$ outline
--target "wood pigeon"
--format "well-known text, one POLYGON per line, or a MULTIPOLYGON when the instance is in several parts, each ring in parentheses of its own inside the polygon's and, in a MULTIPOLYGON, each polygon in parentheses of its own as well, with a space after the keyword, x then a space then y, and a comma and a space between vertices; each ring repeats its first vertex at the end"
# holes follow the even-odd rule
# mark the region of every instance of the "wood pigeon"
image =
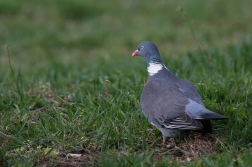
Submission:
POLYGON ((148 80, 142 92, 140 102, 143 113, 148 118, 149 122, 162 132, 163 138, 164 143, 168 137, 174 138, 181 133, 190 131, 191 130, 201 130, 202 132, 211 133, 212 131, 212 127, 210 121, 211 120, 227 119, 227 117, 213 112, 205 108, 205 107, 200 96, 195 88, 189 81, 181 79, 173 74, 168 69, 163 63, 161 57, 157 48, 155 44, 148 41, 144 41, 139 44, 137 50, 133 52, 132 56, 140 56, 146 59, 147 64, 148 76, 148 80))

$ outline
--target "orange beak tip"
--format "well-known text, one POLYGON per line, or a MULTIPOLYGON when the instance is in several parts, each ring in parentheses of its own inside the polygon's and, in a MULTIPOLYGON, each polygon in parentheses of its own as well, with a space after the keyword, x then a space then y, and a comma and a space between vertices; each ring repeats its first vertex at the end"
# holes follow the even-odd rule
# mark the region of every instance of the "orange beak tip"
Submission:
POLYGON ((132 53, 132 57, 139 55, 138 54, 138 50, 137 50, 132 53))

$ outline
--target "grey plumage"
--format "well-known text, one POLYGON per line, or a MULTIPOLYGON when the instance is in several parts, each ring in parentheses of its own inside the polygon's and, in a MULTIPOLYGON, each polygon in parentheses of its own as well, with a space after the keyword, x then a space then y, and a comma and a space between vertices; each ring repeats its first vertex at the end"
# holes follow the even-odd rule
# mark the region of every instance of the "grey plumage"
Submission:
POLYGON ((146 41, 140 43, 137 50, 131 56, 136 56, 138 55, 146 59, 148 72, 148 80, 142 92, 141 98, 140 102, 142 110, 144 114, 153 125, 162 132, 163 138, 164 143, 167 137, 175 137, 182 132, 190 130, 202 130, 205 132, 212 132, 210 120, 227 119, 227 117, 213 112, 205 108, 200 96, 193 85, 189 81, 185 80, 179 78, 173 74, 167 69, 163 63, 158 50, 154 43, 146 41))

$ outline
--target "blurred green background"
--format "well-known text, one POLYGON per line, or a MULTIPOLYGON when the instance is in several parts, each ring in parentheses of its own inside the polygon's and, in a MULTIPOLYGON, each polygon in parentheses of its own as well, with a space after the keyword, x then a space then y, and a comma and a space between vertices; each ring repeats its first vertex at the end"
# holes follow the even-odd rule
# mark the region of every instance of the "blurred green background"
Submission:
POLYGON ((251 1, 247 0, 238 1, 234 0, 227 1, 221 0, 204 1, 200 0, 180 1, 143 1, 119 0, 103 1, 75 0, 71 1, 65 0, 46 0, 42 1, 34 0, 0 0, 0 37, 1 73, 4 74, 8 68, 5 45, 10 45, 10 49, 12 60, 14 66, 20 68, 23 72, 36 77, 54 69, 55 64, 61 68, 71 65, 81 67, 79 70, 87 71, 97 67, 104 63, 115 61, 135 61, 130 58, 131 53, 141 41, 148 40, 155 42, 163 55, 169 57, 186 52, 191 51, 198 50, 198 43, 203 43, 203 49, 215 47, 218 48, 238 43, 244 40, 250 40, 252 29, 252 16, 250 11, 251 1))
POLYGON ((33 0, 0 0, 0 153, 0 166, 37 166, 41 165, 54 166, 73 165, 114 166, 184 166, 251 166, 251 140, 252 77, 251 73, 252 53, 252 27, 251 0, 184 0, 180 1, 170 0, 149 1, 143 0, 33 0), (207 108, 231 118, 226 121, 218 121, 213 123, 215 140, 212 144, 210 149, 196 143, 192 143, 194 147, 200 146, 205 147, 196 155, 190 151, 189 144, 181 142, 178 150, 170 150, 159 144, 162 140, 160 132, 153 128, 142 114, 139 104, 139 99, 142 89, 147 78, 146 64, 142 58, 132 58, 131 55, 141 41, 153 41, 158 47, 166 66, 174 73, 180 77, 190 80, 197 88, 207 108), (83 155, 82 159, 69 160, 55 153, 61 151, 67 153, 79 153, 83 155), (12 68, 10 68, 9 59, 6 46, 8 46, 12 68), (176 154, 179 149, 181 155, 176 154))

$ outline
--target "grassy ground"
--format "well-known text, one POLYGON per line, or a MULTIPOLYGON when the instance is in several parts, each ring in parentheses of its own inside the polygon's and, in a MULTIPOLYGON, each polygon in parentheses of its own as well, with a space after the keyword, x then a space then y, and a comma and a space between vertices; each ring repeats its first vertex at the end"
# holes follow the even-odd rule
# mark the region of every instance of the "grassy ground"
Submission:
POLYGON ((23 1, 15 0, 1 0, 0 5, 0 145, 0 166, 149 166, 237 166, 242 167, 252 166, 252 121, 252 73, 252 43, 251 39, 252 27, 252 17, 250 9, 252 1, 248 0, 238 1, 234 0, 204 1, 200 0, 188 1, 168 1, 148 2, 143 0, 135 1, 90 1, 46 0, 42 1, 30 0, 23 1), (146 64, 142 58, 131 58, 131 54, 136 48, 139 42, 144 40, 150 40, 156 43, 160 50, 166 65, 173 73, 192 82, 200 93, 207 108, 231 118, 226 121, 219 121, 213 122, 214 132, 211 136, 202 136, 194 132, 187 141, 178 141, 177 147, 161 145, 162 138, 160 132, 151 126, 142 113, 139 104, 140 94, 146 80, 146 64))

